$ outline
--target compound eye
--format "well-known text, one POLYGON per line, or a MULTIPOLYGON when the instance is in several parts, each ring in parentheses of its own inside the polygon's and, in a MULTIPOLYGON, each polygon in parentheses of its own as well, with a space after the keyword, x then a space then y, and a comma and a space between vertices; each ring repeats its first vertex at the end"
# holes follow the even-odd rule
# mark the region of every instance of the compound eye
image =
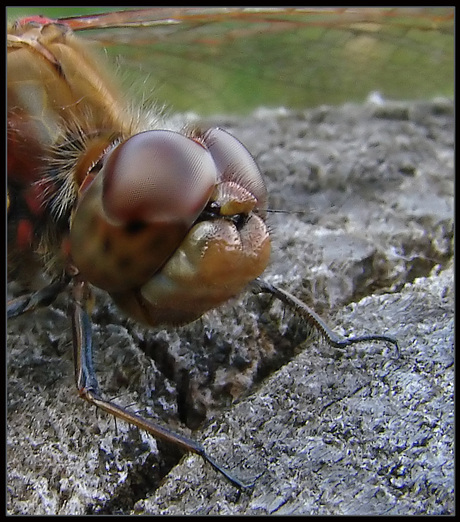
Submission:
POLYGON ((217 173, 212 155, 198 142, 172 131, 157 130, 140 133, 123 142, 110 152, 99 175, 103 175, 103 207, 107 217, 116 223, 139 222, 150 223, 179 221, 192 224, 206 205, 216 183, 217 173))
POLYGON ((101 171, 86 186, 82 186, 80 199, 73 215, 70 238, 70 253, 73 262, 85 279, 104 290, 116 292, 139 288, 158 272, 179 246, 208 202, 215 188, 217 173, 212 156, 204 146, 196 141, 171 131, 150 131, 133 136, 119 145, 106 155, 101 171))
POLYGON ((265 184, 260 171, 253 157, 240 141, 229 133, 219 128, 211 128, 203 134, 202 139, 212 156, 218 172, 219 181, 231 181, 236 183, 245 189, 257 199, 257 208, 263 210, 267 208, 267 192, 265 184))

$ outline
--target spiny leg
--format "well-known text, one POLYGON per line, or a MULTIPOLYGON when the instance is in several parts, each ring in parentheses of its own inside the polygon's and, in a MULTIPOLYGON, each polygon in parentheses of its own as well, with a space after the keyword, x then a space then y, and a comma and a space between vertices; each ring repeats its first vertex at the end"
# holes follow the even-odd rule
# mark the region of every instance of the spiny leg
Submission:
POLYGON ((399 348, 397 339, 390 335, 376 334, 372 334, 347 338, 339 336, 333 332, 319 316, 307 305, 299 299, 290 293, 278 287, 260 279, 256 279, 252 284, 254 293, 267 293, 279 299, 291 309, 302 317, 309 324, 317 328, 326 339, 331 346, 339 348, 344 348, 353 344, 370 341, 381 341, 388 342, 394 345, 399 355, 399 348))
POLYGON ((176 445, 186 451, 198 454, 236 487, 242 489, 252 486, 254 484, 245 484, 216 462, 207 454, 203 446, 196 442, 148 420, 112 402, 101 397, 92 361, 92 346, 91 323, 87 310, 88 303, 90 299, 90 291, 86 283, 76 282, 73 287, 72 318, 75 369, 76 383, 80 396, 90 403, 115 416, 146 431, 156 438, 160 438, 176 445))
POLYGON ((35 292, 26 294, 7 302, 7 320, 23 314, 24 313, 36 310, 37 308, 49 306, 68 285, 71 279, 67 276, 55 281, 43 288, 35 292))

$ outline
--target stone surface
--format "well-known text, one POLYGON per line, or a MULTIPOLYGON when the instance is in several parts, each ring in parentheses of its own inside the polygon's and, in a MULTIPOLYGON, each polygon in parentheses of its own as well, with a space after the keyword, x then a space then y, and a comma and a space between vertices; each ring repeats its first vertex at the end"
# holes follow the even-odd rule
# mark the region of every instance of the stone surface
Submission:
POLYGON ((77 397, 74 385, 70 326, 65 295, 51 308, 8 322, 8 512, 12 514, 88 514, 92 513, 187 514, 444 514, 453 513, 453 229, 454 139, 452 102, 441 100, 429 103, 323 107, 308 112, 260 111, 246 120, 226 118, 207 122, 230 129, 252 152, 266 176, 271 208, 292 213, 268 215, 273 237, 272 263, 264 275, 315 308, 339 334, 391 333, 400 339, 400 355, 384 343, 364 343, 344 352, 330 347, 275 300, 249 292, 189 326, 167 331, 149 331, 121 316, 112 303, 100 293, 93 317, 98 376, 104 394, 203 442, 210 455, 244 479, 259 476, 252 490, 240 493, 198 456, 181 456, 178 451, 90 407, 77 397))
POLYGON ((259 476, 252 490, 238 497, 234 490, 196 457, 189 456, 171 472, 164 484, 151 497, 136 503, 134 512, 146 514, 184 514, 371 515, 446 514, 454 512, 453 411, 453 309, 452 270, 447 270, 439 276, 419 279, 396 294, 366 298, 342 311, 333 318, 340 324, 353 324, 361 329, 370 324, 381 325, 390 317, 397 321, 401 350, 399 357, 384 345, 365 344, 343 354, 322 344, 312 344, 293 360, 277 372, 255 393, 215 421, 205 433, 206 446, 219 461, 235 467, 243 477, 259 476))

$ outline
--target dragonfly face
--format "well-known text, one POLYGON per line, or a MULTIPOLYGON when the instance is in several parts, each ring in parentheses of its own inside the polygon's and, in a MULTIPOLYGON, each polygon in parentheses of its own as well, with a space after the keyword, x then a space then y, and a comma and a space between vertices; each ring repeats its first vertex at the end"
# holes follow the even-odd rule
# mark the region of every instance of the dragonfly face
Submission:
POLYGON ((71 258, 85 279, 110 293, 121 308, 137 319, 151 325, 190 322, 238 293, 264 270, 268 262, 270 249, 268 232, 262 217, 266 202, 266 190, 258 168, 249 153, 234 137, 220 129, 211 129, 191 137, 168 131, 149 131, 135 135, 113 149, 107 156, 99 173, 82 195, 73 217, 70 238, 71 258))

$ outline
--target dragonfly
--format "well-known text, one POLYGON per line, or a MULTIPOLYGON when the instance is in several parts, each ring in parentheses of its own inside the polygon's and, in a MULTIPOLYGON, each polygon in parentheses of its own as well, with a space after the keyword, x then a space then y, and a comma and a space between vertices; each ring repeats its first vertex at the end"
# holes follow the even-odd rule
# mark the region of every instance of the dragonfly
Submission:
MULTIPOLYGON (((385 341, 397 346, 396 338, 378 333, 354 337, 338 337, 306 303, 279 287, 263 280, 261 276, 268 264, 271 244, 266 222, 268 196, 260 170, 247 148, 236 138, 221 128, 193 128, 180 132, 159 128, 148 116, 132 111, 100 57, 94 54, 80 33, 95 31, 89 38, 101 40, 106 48, 128 39, 135 49, 142 46, 143 38, 160 46, 162 40, 176 34, 187 43, 204 43, 214 50, 215 26, 225 35, 224 42, 248 41, 263 28, 270 34, 291 34, 313 25, 312 14, 323 16, 318 27, 338 27, 344 23, 363 39, 375 35, 380 25, 371 12, 358 10, 332 14, 327 10, 164 9, 148 8, 56 19, 35 16, 18 20, 8 28, 8 259, 9 278, 28 284, 44 271, 50 282, 36 291, 23 294, 8 302, 8 320, 52 304, 60 293, 67 292, 70 302, 76 382, 80 397, 110 414, 200 456, 238 488, 250 486, 214 460, 201 444, 109 400, 100 391, 92 361, 93 353, 91 318, 94 287, 106 291, 121 310, 133 319, 153 327, 189 323, 247 288, 273 296, 318 330, 333 347, 344 347, 366 341, 385 341)), ((421 24, 450 25, 450 11, 420 13, 421 24)), ((401 28, 398 19, 387 27, 401 28)))

